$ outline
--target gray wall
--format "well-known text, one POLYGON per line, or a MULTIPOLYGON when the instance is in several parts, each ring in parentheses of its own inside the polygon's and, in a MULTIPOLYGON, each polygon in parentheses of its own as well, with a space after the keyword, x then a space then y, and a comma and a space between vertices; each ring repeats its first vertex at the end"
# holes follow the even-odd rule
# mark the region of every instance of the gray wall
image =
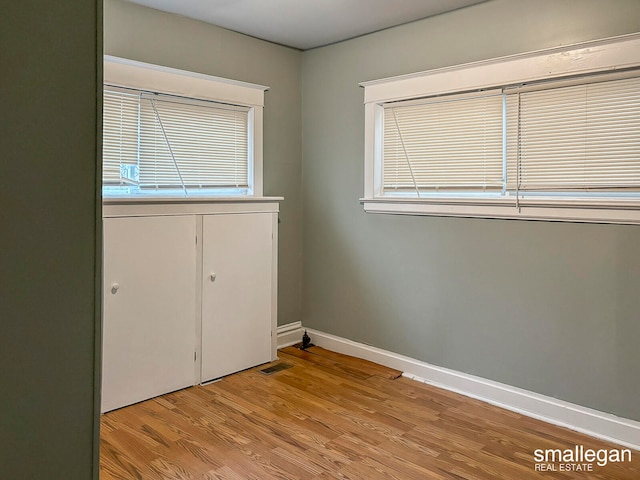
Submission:
POLYGON ((4 479, 53 479, 78 480, 97 479, 99 376, 93 367, 100 330, 96 312, 100 312, 100 262, 97 254, 99 233, 97 185, 98 119, 99 91, 97 51, 101 42, 100 2, 84 1, 51 2, 42 0, 5 1, 0 19, 0 396, 0 476, 4 479))
POLYGON ((118 0, 106 0, 104 16, 104 48, 105 54, 269 86, 270 90, 265 95, 264 124, 264 195, 285 196, 280 206, 279 253, 279 278, 278 321, 280 325, 301 320, 302 223, 301 140, 301 51, 276 45, 208 24, 118 0))
POLYGON ((304 214, 303 325, 434 363, 640 421, 640 233, 640 227, 541 222, 420 217, 365 214, 358 200, 363 194, 363 155, 364 117, 362 81, 616 35, 640 31, 640 3, 636 0, 497 0, 303 53, 303 194, 304 214))

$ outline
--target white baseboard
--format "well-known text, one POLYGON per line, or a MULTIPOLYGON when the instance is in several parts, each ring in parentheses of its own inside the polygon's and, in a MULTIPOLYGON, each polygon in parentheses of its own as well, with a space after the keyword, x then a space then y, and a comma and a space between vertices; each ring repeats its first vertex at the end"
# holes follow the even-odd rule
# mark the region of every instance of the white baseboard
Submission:
POLYGON ((594 437, 640 451, 640 422, 620 417, 515 387, 468 374, 432 365, 415 359, 311 329, 307 329, 312 342, 316 345, 336 352, 362 358, 404 372, 403 376, 470 397, 531 417, 594 437))
POLYGON ((293 345, 302 341, 303 331, 304 331, 302 327, 301 322, 294 322, 289 324, 278 326, 277 331, 277 347, 278 349, 293 345))

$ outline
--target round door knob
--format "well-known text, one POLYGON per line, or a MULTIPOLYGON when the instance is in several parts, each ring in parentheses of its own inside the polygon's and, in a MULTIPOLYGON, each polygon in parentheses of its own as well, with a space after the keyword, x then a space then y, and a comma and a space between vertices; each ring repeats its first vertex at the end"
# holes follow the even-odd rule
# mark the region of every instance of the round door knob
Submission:
POLYGON ((215 273, 211 273, 210 276, 210 281, 213 282, 216 280, 216 275, 215 273))
POLYGON ((118 283, 113 283, 111 287, 111 292, 112 294, 116 294, 120 287, 118 283))

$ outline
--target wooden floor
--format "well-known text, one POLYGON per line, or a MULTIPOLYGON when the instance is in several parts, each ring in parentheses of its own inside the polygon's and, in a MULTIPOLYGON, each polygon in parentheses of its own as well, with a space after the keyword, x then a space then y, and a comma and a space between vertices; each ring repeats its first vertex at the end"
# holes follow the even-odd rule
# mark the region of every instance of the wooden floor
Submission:
POLYGON ((289 346, 279 352, 280 361, 293 367, 267 375, 259 372, 264 366, 227 377, 206 387, 193 387, 105 414, 102 418, 101 451, 101 480, 120 479, 233 479, 237 480, 302 479, 517 479, 640 479, 640 452, 633 452, 631 463, 610 463, 602 468, 594 463, 592 472, 535 472, 534 449, 574 449, 577 444, 596 450, 618 447, 453 393, 400 377, 397 371, 314 347, 307 352, 289 346))

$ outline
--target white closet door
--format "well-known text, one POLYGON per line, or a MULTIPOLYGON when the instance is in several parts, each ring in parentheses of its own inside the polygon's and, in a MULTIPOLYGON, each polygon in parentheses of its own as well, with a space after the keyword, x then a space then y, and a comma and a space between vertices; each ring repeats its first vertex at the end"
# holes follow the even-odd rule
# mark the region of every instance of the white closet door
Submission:
POLYGON ((272 283, 272 213, 256 213, 255 214, 209 215, 203 217, 203 278, 202 305, 202 366, 201 377, 203 382, 271 361, 271 305, 272 283))
POLYGON ((102 412, 107 411, 192 385, 195 379, 194 369, 196 278, 196 221, 194 216, 160 216, 152 217, 108 218, 104 220, 104 248, 102 412))

